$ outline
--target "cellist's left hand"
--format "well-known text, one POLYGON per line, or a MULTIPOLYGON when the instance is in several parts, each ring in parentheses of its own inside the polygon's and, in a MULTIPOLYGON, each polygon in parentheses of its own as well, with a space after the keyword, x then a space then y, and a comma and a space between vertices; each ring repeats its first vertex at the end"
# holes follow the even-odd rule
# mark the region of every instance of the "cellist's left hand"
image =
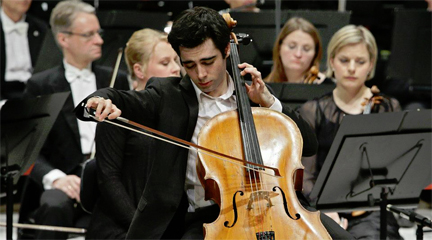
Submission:
POLYGON ((243 63, 238 65, 239 69, 244 69, 239 73, 243 76, 247 75, 245 74, 250 74, 252 78, 252 84, 249 86, 247 83, 246 86, 247 92, 249 97, 253 102, 258 104, 263 107, 268 107, 272 106, 275 101, 273 95, 270 93, 262 79, 261 74, 255 67, 251 65, 246 63, 243 63))

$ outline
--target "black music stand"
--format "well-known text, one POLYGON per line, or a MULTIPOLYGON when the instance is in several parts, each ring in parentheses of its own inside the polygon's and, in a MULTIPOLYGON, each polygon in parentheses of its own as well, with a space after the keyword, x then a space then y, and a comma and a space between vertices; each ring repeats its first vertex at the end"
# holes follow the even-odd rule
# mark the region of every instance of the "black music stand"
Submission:
POLYGON ((13 186, 17 183, 19 178, 35 161, 56 118, 70 93, 69 92, 58 93, 32 98, 8 100, 1 110, 1 159, 0 178, 5 182, 7 198, 6 213, 7 211, 7 239, 12 239, 13 209, 13 186))
POLYGON ((397 206, 412 207, 418 204, 421 191, 431 182, 431 109, 422 111, 409 111, 353 116, 346 116, 343 120, 328 154, 310 196, 317 208, 325 211, 372 210, 380 209, 381 213, 380 233, 381 239, 386 239, 386 208, 388 203, 397 206))
POLYGON ((286 104, 293 109, 300 107, 304 103, 309 100, 320 97, 327 93, 332 92, 336 85, 334 84, 322 84, 318 85, 314 84, 306 84, 284 83, 266 83, 272 88, 275 97, 279 99, 281 102, 286 104))

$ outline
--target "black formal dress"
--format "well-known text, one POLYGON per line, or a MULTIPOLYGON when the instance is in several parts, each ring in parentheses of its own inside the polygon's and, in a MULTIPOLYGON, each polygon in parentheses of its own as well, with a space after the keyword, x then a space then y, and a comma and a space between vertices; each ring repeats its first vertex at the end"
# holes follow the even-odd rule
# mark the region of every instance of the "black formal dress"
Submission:
POLYGON ((153 152, 154 139, 144 135, 106 123, 99 123, 96 132, 96 143, 97 149, 96 156, 98 188, 100 193, 99 198, 92 213, 91 220, 86 235, 86 239, 124 239, 137 207, 151 168, 151 155, 153 152))
MULTIPOLYGON (((301 159, 305 168, 304 173, 303 192, 305 196, 309 196, 315 183, 341 122, 345 115, 350 115, 338 107, 335 102, 333 96, 333 91, 317 99, 309 101, 302 105, 299 111, 306 121, 308 121, 315 132, 317 136, 319 145, 318 152, 315 156, 301 159)), ((377 212, 368 212, 360 216, 354 217, 350 214, 343 214, 344 217, 349 218, 347 231, 351 233, 355 238, 368 239, 380 239, 380 214, 378 210, 377 212)), ((373 113, 392 112, 401 110, 399 103, 396 99, 382 95, 383 99, 382 103, 374 107, 373 113)), ((390 211, 387 218, 388 224, 387 234, 389 239, 402 239, 398 232, 399 227, 396 220, 390 211)))
MULTIPOLYGON (((25 88, 25 84, 19 81, 5 82, 6 55, 5 36, 0 17, 0 45, 2 50, 0 52, 0 83, 1 87, 0 95, 0 99, 7 99, 21 97, 23 93, 25 88)), ((28 24, 28 30, 27 34, 32 65, 33 69, 36 64, 45 35, 49 29, 47 24, 41 20, 32 16, 27 14, 25 20, 28 24)))
MULTIPOLYGON (((78 128, 78 123, 73 112, 74 108, 72 93, 67 99, 56 120, 48 136, 25 185, 21 203, 19 222, 26 223, 35 223, 43 225, 64 226, 73 227, 78 219, 74 215, 81 215, 81 209, 79 205, 60 190, 55 189, 44 191, 42 180, 45 175, 54 169, 58 169, 67 174, 81 175, 81 165, 86 159, 81 150, 80 136, 78 128), (57 205, 64 201, 68 203, 63 203, 62 208, 57 205), (58 209, 63 208, 68 208, 63 212, 58 209), (46 197, 47 194, 53 194, 53 196, 46 197), (53 209, 52 206, 58 206, 53 209)), ((66 78, 63 64, 56 67, 36 74, 28 81, 25 92, 25 96, 32 97, 55 93, 72 91, 66 78)), ((96 78, 96 85, 97 89, 104 88, 109 86, 112 72, 109 68, 98 66, 92 68, 96 78)), ((39 238, 62 239, 67 238, 67 233, 60 232, 38 231, 35 236, 39 238)), ((126 74, 120 71, 116 79, 115 88, 127 90, 129 87, 126 74)), ((25 231, 18 231, 25 238, 25 231)))
MULTIPOLYGON (((127 234, 127 238, 147 239, 170 238, 182 238, 184 225, 188 204, 186 195, 184 190, 188 150, 160 141, 155 141, 153 151, 148 160, 151 164, 151 169, 147 176, 145 186, 127 234)), ((192 83, 187 75, 183 79, 174 77, 158 79, 154 78, 149 80, 146 90, 138 92, 132 91, 117 91, 113 89, 105 89, 97 91, 89 96, 98 96, 111 99, 122 111, 122 116, 176 137, 190 141, 194 131, 198 116, 198 100, 192 83)), ((296 112, 283 105, 283 112, 296 122, 301 132, 303 139, 303 152, 306 157, 315 154, 317 146, 316 137, 306 122, 296 112)), ((90 120, 83 117, 84 105, 80 104, 76 109, 76 116, 84 121, 90 120)), ((334 221, 329 225, 337 231, 342 230, 334 221)), ((211 211, 212 216, 208 217, 209 222, 214 221, 214 214, 219 211, 211 211)))

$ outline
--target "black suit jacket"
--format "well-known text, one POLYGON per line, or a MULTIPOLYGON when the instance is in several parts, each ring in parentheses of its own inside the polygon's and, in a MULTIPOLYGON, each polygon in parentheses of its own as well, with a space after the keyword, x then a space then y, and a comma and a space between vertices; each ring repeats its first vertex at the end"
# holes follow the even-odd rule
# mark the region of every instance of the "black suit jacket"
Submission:
MULTIPOLYGON (((127 238, 150 239, 157 239, 163 237, 176 238, 180 236, 171 235, 167 236, 166 233, 172 233, 181 232, 181 223, 176 223, 176 219, 186 213, 188 205, 184 197, 184 187, 188 153, 188 150, 160 141, 156 141, 154 149, 155 153, 154 158, 149 160, 153 163, 152 168, 127 235, 127 238)), ((186 75, 183 79, 174 77, 158 79, 152 78, 148 83, 146 90, 138 92, 132 91, 117 91, 113 89, 104 89, 96 92, 90 96, 99 96, 111 99, 122 111, 122 116, 176 137, 190 141, 194 131, 198 115, 198 101, 190 78, 186 75)), ((284 106, 283 112, 296 122, 302 134, 304 143, 303 151, 306 155, 315 154, 317 147, 317 142, 314 134, 306 122, 289 107, 284 106)), ((83 117, 83 108, 79 106, 76 110, 77 117, 83 120, 88 120, 83 117)))
MULTIPOLYGON (((27 34, 32 65, 33 69, 36 64, 45 35, 49 29, 47 24, 41 20, 37 18, 27 15, 25 20, 29 25, 27 34)), ((6 84, 5 80, 6 56, 5 35, 2 27, 1 18, 0 21, 0 44, 2 50, 0 52, 0 80, 1 88, 0 99, 8 99, 10 91, 19 91, 19 89, 25 87, 25 85, 20 83, 8 83, 6 84)))
MULTIPOLYGON (((82 154, 77 120, 73 112, 74 108, 72 93, 67 99, 54 124, 34 165, 24 191, 20 213, 20 222, 31 211, 38 207, 38 200, 43 190, 42 180, 44 175, 54 169, 59 169, 67 174, 74 174, 80 176, 81 172, 81 165, 86 157, 82 154)), ((65 77, 65 70, 63 65, 35 74, 28 82, 25 91, 25 97, 34 97, 40 95, 45 95, 54 93, 71 91, 70 86, 65 77)), ((92 69, 96 77, 97 89, 108 87, 110 83, 111 75, 111 70, 106 67, 94 66, 92 69)), ((115 88, 126 90, 130 88, 127 79, 127 75, 120 71, 116 79, 115 88)))

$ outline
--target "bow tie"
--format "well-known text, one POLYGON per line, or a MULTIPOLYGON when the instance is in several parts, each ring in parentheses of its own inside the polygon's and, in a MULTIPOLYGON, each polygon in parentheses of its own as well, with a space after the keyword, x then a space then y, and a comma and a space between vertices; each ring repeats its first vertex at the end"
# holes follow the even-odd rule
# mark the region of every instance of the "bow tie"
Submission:
POLYGON ((21 35, 23 35, 27 33, 28 29, 28 23, 26 22, 19 22, 6 26, 4 26, 4 29, 5 33, 9 33, 15 31, 16 31, 21 35))
POLYGON ((75 81, 75 80, 79 80, 87 82, 91 82, 90 81, 91 72, 89 70, 85 69, 83 70, 78 72, 76 71, 66 71, 65 76, 69 83, 71 83, 75 81))

